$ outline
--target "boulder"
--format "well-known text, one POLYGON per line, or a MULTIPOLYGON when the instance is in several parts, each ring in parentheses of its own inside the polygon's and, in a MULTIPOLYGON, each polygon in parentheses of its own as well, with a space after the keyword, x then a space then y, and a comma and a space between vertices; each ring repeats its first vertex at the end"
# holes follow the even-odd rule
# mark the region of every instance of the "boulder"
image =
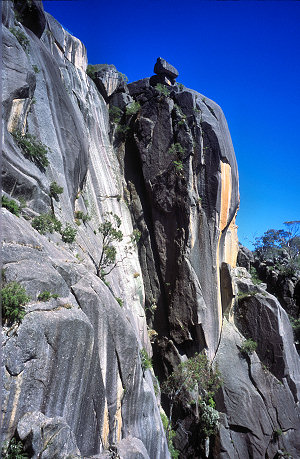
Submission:
POLYGON ((249 272, 252 263, 254 262, 254 257, 252 252, 248 248, 243 246, 239 246, 239 250, 237 260, 237 264, 238 266, 246 268, 249 272))
POLYGON ((118 71, 114 65, 103 64, 92 65, 92 69, 90 74, 98 89, 101 94, 106 101, 114 93, 119 90, 126 92, 126 84, 125 77, 118 71))
POLYGON ((179 74, 176 68, 174 67, 170 64, 164 59, 160 57, 158 57, 154 67, 154 72, 158 75, 163 75, 170 79, 173 85, 175 81, 179 74))
POLYGON ((18 421, 17 431, 20 438, 33 452, 32 459, 51 459, 55 457, 62 459, 83 459, 77 446, 74 434, 63 417, 54 417, 50 418, 38 411, 33 412, 28 412, 18 421))

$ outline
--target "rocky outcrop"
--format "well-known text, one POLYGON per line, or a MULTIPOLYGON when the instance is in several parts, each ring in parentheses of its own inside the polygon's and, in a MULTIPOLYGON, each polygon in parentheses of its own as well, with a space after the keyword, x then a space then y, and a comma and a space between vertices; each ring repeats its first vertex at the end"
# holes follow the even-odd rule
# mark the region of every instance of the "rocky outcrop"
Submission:
POLYGON ((224 385, 220 394, 218 403, 225 415, 221 420, 220 436, 219 441, 215 446, 215 457, 228 458, 241 457, 245 458, 280 457, 280 451, 288 451, 292 457, 297 457, 300 449, 298 429, 299 429, 299 384, 300 364, 296 349, 292 344, 292 332, 288 317, 276 299, 259 286, 253 284, 250 276, 244 268, 235 268, 236 299, 229 321, 224 319, 220 344, 216 357, 216 363, 224 379, 224 385), (246 338, 257 343, 256 351, 243 351, 246 338))
POLYGON ((251 265, 253 265, 254 261, 254 256, 250 249, 247 248, 243 246, 239 246, 239 248, 237 260, 237 265, 241 267, 243 267, 248 271, 250 271, 251 265))
POLYGON ((253 253, 248 249, 246 247, 240 246, 237 261, 238 265, 244 267, 249 271, 251 268, 255 270, 259 279, 266 283, 268 292, 276 296, 282 306, 290 316, 296 319, 299 318, 300 312, 300 301, 298 292, 299 286, 299 270, 296 269, 289 257, 288 253, 283 250, 277 254, 267 256, 262 252, 253 253))
MULTIPOLYGON (((160 57, 156 66, 157 77, 163 79, 163 88, 151 77, 126 85, 124 78, 112 65, 93 66, 92 79, 87 74, 87 56, 83 44, 64 30, 56 20, 39 8, 40 30, 33 30, 25 7, 21 19, 15 16, 12 2, 7 1, 4 10, 3 45, 3 186, 5 195, 23 207, 20 217, 2 208, 4 282, 17 282, 25 288, 30 300, 25 307, 25 318, 11 325, 5 322, 3 332, 3 429, 4 441, 18 435, 32 457, 58 457, 166 459, 170 457, 160 415, 160 393, 156 377, 162 382, 182 362, 201 350, 220 367, 224 384, 216 400, 220 418, 219 433, 202 449, 203 437, 195 407, 178 406, 174 415, 175 444, 182 458, 211 457, 222 458, 273 457, 284 449, 297 456, 299 432, 298 418, 299 362, 286 315, 274 297, 252 283, 245 270, 235 270, 238 248, 235 219, 239 201, 237 165, 225 117, 217 104, 194 91, 176 83, 177 71, 160 57), (103 245, 100 225, 115 215, 120 218, 116 265, 108 275, 97 276, 103 245), (43 167, 22 149, 20 138, 45 149, 48 162, 43 167), (37 231, 32 225, 34 217, 51 213, 55 218, 55 231, 37 231), (246 337, 257 341, 257 352, 247 356, 240 352, 246 337), (153 355, 154 372, 146 368, 143 355, 153 355), (63 190, 55 197, 51 191, 54 181, 63 190), (140 233, 141 237, 136 248, 131 239, 140 233), (64 229, 72 233, 76 238, 62 237, 64 229), (43 301, 44 292, 51 294, 43 301)), ((168 400, 163 398, 163 406, 168 413, 168 400)))
POLYGON ((118 90, 123 90, 126 94, 125 76, 118 71, 114 65, 103 64, 100 64, 92 66, 91 74, 92 78, 96 85, 99 91, 106 101, 114 93, 118 90))
POLYGON ((155 75, 150 78, 150 84, 153 86, 160 83, 161 84, 165 84, 169 86, 174 85, 179 74, 177 70, 177 69, 170 64, 165 60, 163 58, 159 57, 156 62, 154 67, 154 71, 155 75))

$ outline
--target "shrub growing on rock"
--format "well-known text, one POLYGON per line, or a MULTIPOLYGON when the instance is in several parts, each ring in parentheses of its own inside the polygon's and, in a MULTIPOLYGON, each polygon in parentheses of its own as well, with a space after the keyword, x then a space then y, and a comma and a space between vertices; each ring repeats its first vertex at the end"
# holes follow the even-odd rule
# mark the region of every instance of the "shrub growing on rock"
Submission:
POLYGON ((38 296, 38 300, 41 301, 45 302, 51 299, 52 298, 56 299, 60 296, 57 294, 53 294, 50 292, 46 290, 47 291, 41 292, 38 296))
POLYGON ((19 217, 20 212, 20 208, 16 202, 12 198, 11 200, 4 195, 2 195, 2 200, 1 198, 2 203, 2 207, 6 208, 8 210, 15 215, 19 217))
POLYGON ((171 429, 173 409, 176 403, 191 404, 192 395, 196 390, 200 398, 196 400, 196 404, 199 409, 199 426, 205 438, 214 432, 217 425, 217 413, 211 405, 211 401, 222 383, 221 377, 219 371, 213 369, 205 354, 197 354, 196 352, 195 356, 179 364, 177 368, 168 377, 162 385, 161 390, 168 396, 170 404, 170 412, 169 421, 167 429, 167 438, 171 429))
POLYGON ((164 96, 167 97, 168 97, 170 93, 168 88, 164 85, 160 83, 158 83, 155 87, 155 88, 159 94, 164 96))
POLYGON ((64 190, 63 187, 59 186, 56 181, 52 181, 50 185, 50 197, 52 197, 56 200, 59 200, 59 196, 58 195, 63 193, 64 190))
POLYGON ((89 64, 87 67, 86 72, 88 76, 92 79, 96 78, 95 77, 96 70, 97 66, 89 64))
POLYGON ((75 211, 75 220, 82 220, 83 224, 84 223, 91 219, 91 217, 87 214, 85 214, 81 211, 75 211))
POLYGON ((254 352, 256 351, 257 346, 257 342, 256 342, 250 338, 248 339, 247 339, 243 342, 240 351, 241 349, 241 353, 245 355, 245 354, 250 355, 254 352))
POLYGON ((22 442, 17 440, 14 436, 8 444, 8 446, 3 445, 1 453, 1 457, 4 459, 27 459, 29 458, 28 454, 24 451, 24 446, 22 442))
POLYGON ((119 75, 120 80, 126 83, 128 82, 128 77, 124 74, 120 72, 118 72, 118 77, 119 75))
POLYGON ((123 300, 121 298, 117 297, 115 297, 116 300, 120 306, 121 307, 123 307, 123 300))
POLYGON ((296 319, 290 316, 289 317, 291 324, 293 330, 294 336, 295 341, 300 341, 300 318, 296 319))
POLYGON ((213 407, 208 404, 207 405, 205 401, 200 401, 199 405, 199 409, 201 424, 201 429, 206 438, 216 433, 217 428, 219 419, 219 412, 213 407))
POLYGON ((55 231, 60 232, 62 227, 62 225, 60 221, 56 219, 54 215, 50 213, 46 214, 41 214, 40 216, 34 217, 31 223, 33 227, 34 228, 43 235, 47 233, 52 233, 55 231))
POLYGON ((169 431, 167 435, 167 432, 169 421, 168 417, 162 412, 160 414, 165 433, 166 433, 167 436, 168 448, 172 459, 178 459, 179 457, 179 451, 175 449, 174 445, 173 444, 173 440, 176 435, 175 431, 171 429, 169 431))
POLYGON ((250 269, 251 279, 254 285, 257 285, 262 283, 262 282, 259 278, 256 268, 253 266, 251 266, 250 269))
POLYGON ((181 145, 180 143, 173 143, 169 149, 168 148, 168 152, 169 154, 178 155, 176 156, 181 157, 184 153, 185 150, 184 149, 181 145))
POLYGON ((68 222, 65 227, 61 232, 61 234, 63 242, 69 243, 73 243, 76 237, 77 232, 75 228, 73 228, 68 222))
POLYGON ((148 369, 152 368, 152 362, 150 357, 149 357, 147 352, 145 348, 143 348, 140 350, 141 364, 143 372, 144 372, 148 369))
POLYGON ((27 133, 23 135, 20 131, 15 131, 12 133, 18 145, 23 152, 24 156, 35 163, 39 167, 43 169, 47 167, 49 163, 47 155, 50 149, 40 141, 33 135, 27 133))
POLYGON ((110 105, 109 111, 110 119, 115 123, 119 123, 123 114, 122 110, 118 107, 113 105, 111 107, 110 105))
POLYGON ((31 299, 27 296, 25 288, 16 282, 10 282, 4 286, 1 290, 2 312, 2 323, 6 323, 10 324, 15 322, 20 323, 25 316, 25 312, 24 305, 31 299))
POLYGON ((126 114, 129 115, 135 115, 140 110, 141 106, 139 102, 135 101, 126 107, 126 114))
POLYGON ((176 161, 175 159, 173 162, 173 163, 175 167, 176 172, 178 172, 178 173, 182 171, 183 169, 183 164, 181 160, 176 161))
POLYGON ((25 51, 26 52, 30 51, 29 50, 29 41, 25 34, 20 30, 14 27, 13 27, 8 30, 17 38, 17 39, 20 44, 25 51))

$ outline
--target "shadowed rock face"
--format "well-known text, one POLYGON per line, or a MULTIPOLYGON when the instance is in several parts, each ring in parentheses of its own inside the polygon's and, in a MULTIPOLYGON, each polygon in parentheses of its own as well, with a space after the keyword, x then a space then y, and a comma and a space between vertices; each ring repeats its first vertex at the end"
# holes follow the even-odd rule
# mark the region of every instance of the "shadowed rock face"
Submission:
MULTIPOLYGON (((4 441, 17 433, 34 458, 69 457, 103 458, 118 454, 125 459, 166 459, 170 457, 160 415, 159 389, 154 390, 152 373, 142 366, 140 351, 144 347, 153 358, 155 373, 161 381, 183 360, 202 350, 218 363, 225 384, 218 395, 217 408, 221 413, 219 433, 210 445, 211 458, 274 457, 281 447, 297 457, 299 432, 298 420, 299 364, 286 314, 274 298, 253 284, 245 271, 234 271, 237 254, 235 217, 239 203, 237 166, 228 128, 222 111, 216 104, 194 91, 173 83, 166 95, 153 86, 148 78, 127 85, 113 66, 100 66, 95 83, 86 75, 87 61, 85 49, 81 42, 66 32, 54 18, 38 9, 46 24, 33 31, 26 8, 20 22, 16 22, 12 2, 6 1, 4 11, 3 44, 3 134, 3 187, 6 194, 24 206, 20 218, 2 208, 3 265, 6 282, 18 281, 30 297, 24 320, 10 328, 5 324, 3 332, 3 400, 2 408, 4 441), (117 265, 103 281, 96 274, 102 248, 98 227, 106 218, 108 211, 120 217, 123 240, 117 247, 117 265), (31 134, 48 147, 49 165, 42 171, 26 156, 12 134, 16 130, 31 134), (35 215, 53 212, 64 226, 68 223, 78 231, 74 243, 65 243, 58 232, 39 234, 30 224, 35 215), (244 337, 258 341, 257 353, 242 357, 240 350, 244 337), (29 40, 28 53, 8 29, 16 26, 29 40), (142 232, 138 247, 126 252, 133 229, 142 232), (50 184, 54 181, 64 189, 57 199, 50 196, 50 184), (120 108, 118 123, 110 117, 106 102, 120 108), (37 299, 45 290, 59 296, 44 302, 37 299), (88 213, 89 219, 75 221, 75 212, 88 213), (251 296, 238 299, 238 289, 251 296), (284 433, 275 438, 278 428, 284 433)), ((193 407, 183 410, 178 407, 175 444, 184 459, 202 457, 199 421, 193 407)), ((158 77, 172 77, 177 73, 162 62, 158 77)))
POLYGON ((180 352, 189 356, 207 347, 212 357, 218 344, 222 317, 220 276, 218 268, 224 260, 234 265, 237 250, 234 220, 239 202, 237 168, 234 154, 223 113, 215 103, 206 100, 196 92, 186 89, 171 92, 169 97, 159 94, 155 88, 138 92, 147 86, 147 80, 128 85, 131 96, 143 104, 134 124, 134 136, 125 146, 128 156, 136 150, 135 171, 131 172, 128 167, 127 178, 135 188, 137 197, 134 201, 137 225, 143 214, 149 217, 144 219, 147 227, 140 225, 144 244, 141 255, 146 291, 148 308, 153 301, 157 306, 153 319, 153 327, 162 336, 172 339, 180 352))

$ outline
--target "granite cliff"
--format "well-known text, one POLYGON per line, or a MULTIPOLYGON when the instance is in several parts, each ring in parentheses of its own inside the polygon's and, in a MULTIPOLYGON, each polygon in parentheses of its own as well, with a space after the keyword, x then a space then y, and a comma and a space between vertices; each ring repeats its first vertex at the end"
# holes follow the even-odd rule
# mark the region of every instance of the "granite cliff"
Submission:
POLYGON ((20 212, 12 212, 9 205, 2 205, 2 233, 3 287, 17 281, 29 297, 22 320, 11 322, 4 317, 2 374, 3 380, 2 425, 3 441, 19 438, 32 458, 99 458, 110 457, 156 459, 170 457, 160 413, 162 405, 168 415, 169 400, 160 394, 158 381, 163 382, 180 363, 202 352, 222 374, 223 384, 214 397, 220 420, 215 435, 204 441, 197 405, 182 403, 176 407, 173 427, 176 434, 173 441, 182 458, 251 458, 300 457, 299 420, 300 365, 287 315, 275 297, 253 283, 245 268, 236 267, 238 245, 235 218, 239 204, 237 164, 225 117, 216 103, 176 82, 178 71, 159 57, 152 76, 129 84, 113 65, 87 66, 87 53, 82 43, 63 29, 56 20, 44 11, 40 2, 3 2, 3 160, 2 187, 6 202, 13 199, 20 212), (120 238, 115 245, 116 267, 103 275, 103 226, 111 217, 117 224, 120 238), (256 352, 243 352, 245 339, 257 342, 256 352), (41 158, 31 154, 34 145, 45 154, 41 158), (153 358, 153 370, 147 369, 147 354, 153 358))

